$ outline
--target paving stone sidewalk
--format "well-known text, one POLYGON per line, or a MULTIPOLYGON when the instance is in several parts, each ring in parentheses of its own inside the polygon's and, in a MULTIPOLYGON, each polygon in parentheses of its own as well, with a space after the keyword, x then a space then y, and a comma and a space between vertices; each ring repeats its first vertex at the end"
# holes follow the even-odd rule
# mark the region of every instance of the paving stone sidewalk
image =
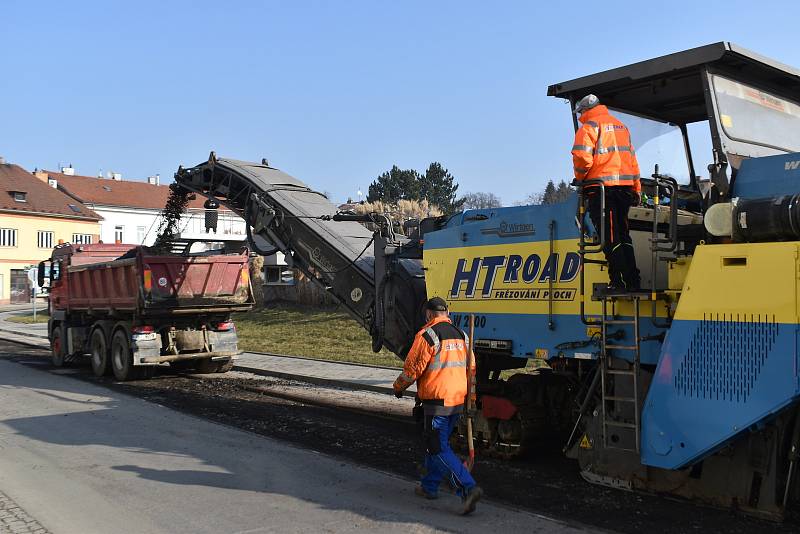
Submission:
POLYGON ((0 491, 0 534, 49 534, 50 531, 43 527, 40 523, 30 516, 14 501, 4 493, 0 491))

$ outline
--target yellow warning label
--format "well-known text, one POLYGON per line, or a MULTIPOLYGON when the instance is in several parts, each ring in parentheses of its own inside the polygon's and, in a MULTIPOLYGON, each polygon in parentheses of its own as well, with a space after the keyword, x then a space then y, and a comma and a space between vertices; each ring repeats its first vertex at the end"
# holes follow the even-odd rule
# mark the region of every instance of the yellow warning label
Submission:
POLYGON ((586 328, 586 333, 587 337, 591 337, 596 334, 598 335, 602 332, 601 331, 600 327, 591 327, 591 326, 586 328))
POLYGON ((583 449, 592 449, 592 446, 586 434, 584 434, 580 442, 579 447, 583 449))
POLYGON ((543 348, 536 348, 534 354, 535 358, 540 359, 544 359, 544 360, 548 359, 548 354, 549 356, 548 350, 543 348))

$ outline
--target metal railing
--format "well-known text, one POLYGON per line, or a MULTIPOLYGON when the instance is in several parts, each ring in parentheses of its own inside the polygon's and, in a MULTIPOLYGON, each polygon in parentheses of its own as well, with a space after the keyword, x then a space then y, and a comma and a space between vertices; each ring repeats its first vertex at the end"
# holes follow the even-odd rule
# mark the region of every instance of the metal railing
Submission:
POLYGON ((592 264, 607 265, 605 260, 586 259, 586 254, 594 254, 602 252, 606 244, 605 225, 606 212, 605 207, 605 186, 603 180, 596 179, 594 180, 583 180, 577 184, 578 192, 578 217, 579 235, 580 277, 579 285, 580 301, 580 316, 583 323, 589 326, 601 326, 602 321, 591 321, 587 319, 585 312, 585 264, 592 264), (586 242, 586 191, 587 187, 599 187, 600 201, 600 228, 595 228, 599 239, 586 242))

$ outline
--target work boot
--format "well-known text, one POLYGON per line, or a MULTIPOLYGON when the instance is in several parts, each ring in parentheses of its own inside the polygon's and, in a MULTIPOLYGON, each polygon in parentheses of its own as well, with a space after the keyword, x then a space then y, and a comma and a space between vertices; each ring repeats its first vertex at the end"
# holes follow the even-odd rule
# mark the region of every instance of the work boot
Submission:
POLYGON ((478 486, 473 486, 466 495, 463 500, 464 506, 462 510, 461 515, 467 515, 472 513, 476 508, 477 503, 481 498, 483 494, 482 489, 478 486))
POLYGON ((414 490, 415 495, 422 497, 429 500, 434 500, 438 498, 438 495, 429 493, 420 485, 417 485, 414 490))

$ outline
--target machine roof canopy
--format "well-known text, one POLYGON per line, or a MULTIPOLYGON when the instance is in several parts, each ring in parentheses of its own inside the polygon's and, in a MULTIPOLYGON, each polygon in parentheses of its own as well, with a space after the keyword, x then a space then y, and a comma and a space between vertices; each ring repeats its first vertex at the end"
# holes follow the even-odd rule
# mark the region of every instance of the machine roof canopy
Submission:
POLYGON ((785 65, 728 42, 720 42, 640 62, 552 85, 548 89, 548 95, 576 101, 590 93, 597 95, 602 103, 611 107, 676 124, 690 123, 708 119, 702 78, 707 68, 746 84, 750 84, 796 101, 800 100, 800 70, 785 65))

